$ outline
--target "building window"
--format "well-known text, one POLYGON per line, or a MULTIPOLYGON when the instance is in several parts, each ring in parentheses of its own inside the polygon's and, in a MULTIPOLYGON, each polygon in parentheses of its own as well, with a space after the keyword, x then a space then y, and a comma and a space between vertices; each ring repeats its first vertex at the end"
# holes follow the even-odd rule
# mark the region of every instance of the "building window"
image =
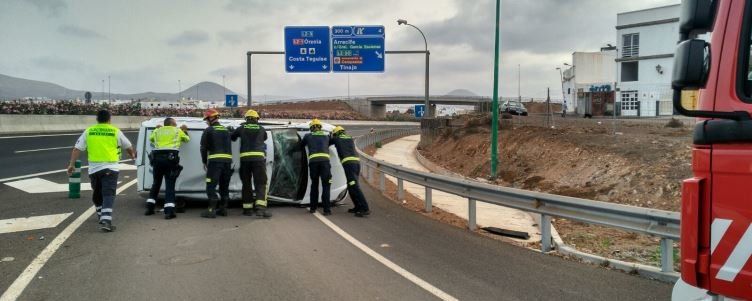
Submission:
POLYGON ((629 82, 638 81, 638 74, 639 68, 638 62, 622 62, 621 65, 621 81, 624 82, 629 82))
POLYGON ((623 35, 622 54, 622 58, 639 57, 639 33, 634 33, 632 34, 627 34, 623 35))
POLYGON ((631 111, 638 110, 639 108, 639 104, 638 95, 637 91, 625 91, 621 92, 621 110, 624 111, 631 111))

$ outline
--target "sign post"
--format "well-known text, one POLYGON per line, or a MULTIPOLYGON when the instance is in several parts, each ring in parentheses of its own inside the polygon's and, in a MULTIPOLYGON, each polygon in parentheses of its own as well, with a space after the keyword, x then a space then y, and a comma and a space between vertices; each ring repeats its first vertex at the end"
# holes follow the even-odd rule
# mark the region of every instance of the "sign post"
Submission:
POLYGON ((385 33, 384 26, 334 26, 332 29, 332 71, 336 73, 339 72, 384 72, 385 68, 385 33))
POLYGON ((328 73, 331 69, 331 49, 330 30, 328 26, 289 26, 284 28, 285 42, 285 70, 289 73, 328 73))

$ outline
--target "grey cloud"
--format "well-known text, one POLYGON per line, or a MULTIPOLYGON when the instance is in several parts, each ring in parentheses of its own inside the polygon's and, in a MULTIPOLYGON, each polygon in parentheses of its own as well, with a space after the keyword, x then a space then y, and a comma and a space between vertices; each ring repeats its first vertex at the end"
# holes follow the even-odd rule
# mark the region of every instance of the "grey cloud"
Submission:
POLYGON ((63 25, 58 28, 58 32, 62 34, 86 39, 101 39, 105 38, 104 36, 95 31, 80 27, 73 25, 63 25))
POLYGON ((189 30, 183 32, 167 41, 168 45, 173 46, 191 46, 207 42, 209 39, 209 34, 203 31, 197 30, 189 30))
POLYGON ((54 71, 81 71, 86 68, 85 63, 79 61, 61 58, 57 57, 46 56, 44 57, 40 57, 32 60, 33 64, 41 68, 54 71))
POLYGON ((25 0, 30 3, 36 7, 41 11, 46 13, 50 16, 54 17, 59 16, 61 12, 67 8, 67 4, 61 0, 25 0))
POLYGON ((237 66, 233 66, 229 67, 225 67, 216 69, 208 73, 212 76, 215 77, 220 77, 224 75, 225 76, 230 77, 245 76, 246 70, 242 67, 237 66))

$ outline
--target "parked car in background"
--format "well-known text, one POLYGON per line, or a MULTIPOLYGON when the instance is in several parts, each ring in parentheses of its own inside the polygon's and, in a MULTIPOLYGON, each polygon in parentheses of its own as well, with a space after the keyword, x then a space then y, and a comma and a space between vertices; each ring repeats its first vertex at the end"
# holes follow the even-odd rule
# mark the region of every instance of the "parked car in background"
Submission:
POLYGON ((505 102, 501 104, 500 109, 501 112, 507 113, 515 115, 527 116, 528 112, 524 105, 520 102, 512 101, 505 101, 505 102))

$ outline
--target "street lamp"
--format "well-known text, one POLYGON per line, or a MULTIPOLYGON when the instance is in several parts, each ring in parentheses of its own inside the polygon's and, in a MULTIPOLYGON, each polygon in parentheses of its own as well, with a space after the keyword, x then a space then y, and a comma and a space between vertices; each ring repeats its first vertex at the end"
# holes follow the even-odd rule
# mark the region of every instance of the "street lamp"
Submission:
MULTIPOLYGON (((562 68, 560 67, 555 68, 558 70, 560 74, 560 78, 562 95, 562 100, 563 104, 562 111, 562 116, 565 116, 566 114, 566 100, 564 88, 564 84, 562 68)), ((565 63, 564 64, 565 66, 569 66, 569 64, 565 63)))
POLYGON ((405 25, 410 26, 416 29, 420 33, 424 40, 425 48, 426 61, 425 66, 425 105, 428 117, 433 117, 432 111, 430 106, 429 95, 429 59, 430 53, 428 50, 427 40, 425 34, 417 27, 407 22, 407 20, 401 19, 397 20, 398 25, 405 25))
POLYGON ((179 95, 178 102, 180 102, 182 98, 182 93, 181 80, 178 80, 179 88, 179 95))

